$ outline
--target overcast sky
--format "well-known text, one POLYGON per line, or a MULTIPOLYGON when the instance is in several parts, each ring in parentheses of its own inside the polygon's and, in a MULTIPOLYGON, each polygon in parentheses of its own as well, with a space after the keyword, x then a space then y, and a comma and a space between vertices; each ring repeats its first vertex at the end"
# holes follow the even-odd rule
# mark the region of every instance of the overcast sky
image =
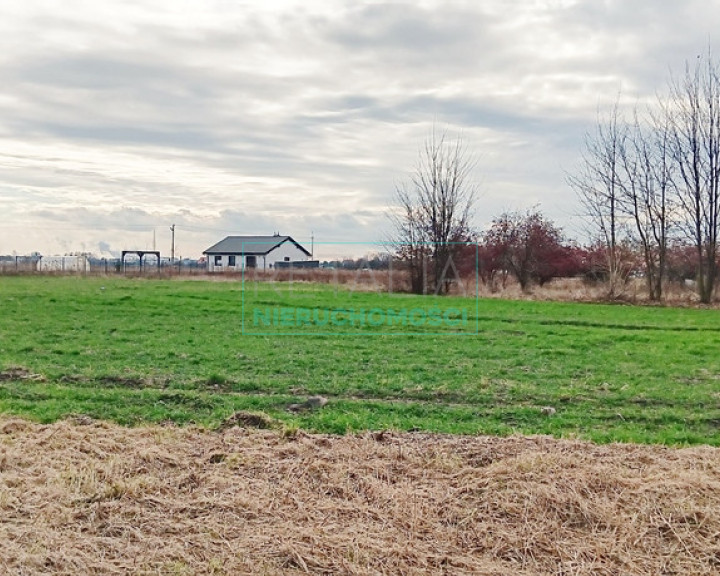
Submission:
POLYGON ((11 0, 0 3, 0 253, 91 251, 106 256, 123 249, 156 247, 169 256, 171 224, 175 223, 177 254, 193 258, 227 234, 288 234, 303 242, 356 242, 384 240, 389 226, 386 214, 396 185, 406 180, 418 159, 418 149, 434 126, 464 139, 467 149, 479 158, 474 176, 480 191, 474 223, 481 228, 502 211, 537 205, 575 238, 583 235, 574 194, 565 183, 565 173, 577 165, 584 133, 593 128, 598 110, 620 97, 629 103, 648 101, 665 86, 671 70, 681 73, 685 62, 706 53, 720 21, 720 0, 597 0, 506 0, 382 2, 341 1, 135 0, 11 0))

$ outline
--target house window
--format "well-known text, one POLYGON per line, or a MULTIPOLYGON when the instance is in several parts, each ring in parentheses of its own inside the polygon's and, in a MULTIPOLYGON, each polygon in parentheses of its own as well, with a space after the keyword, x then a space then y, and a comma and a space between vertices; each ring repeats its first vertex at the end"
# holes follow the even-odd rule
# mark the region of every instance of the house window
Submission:
POLYGON ((291 261, 290 260, 290 257, 286 256, 285 258, 284 256, 284 261, 287 262, 291 261))
POLYGON ((236 256, 234 255, 229 255, 228 258, 228 266, 231 267, 235 267, 236 265, 236 256))
POLYGON ((248 268, 256 268, 257 263, 256 258, 256 256, 252 255, 253 256, 248 255, 246 258, 246 264, 248 268))
POLYGON ((215 255, 214 260, 214 265, 217 266, 222 266, 222 256, 220 255, 215 255))

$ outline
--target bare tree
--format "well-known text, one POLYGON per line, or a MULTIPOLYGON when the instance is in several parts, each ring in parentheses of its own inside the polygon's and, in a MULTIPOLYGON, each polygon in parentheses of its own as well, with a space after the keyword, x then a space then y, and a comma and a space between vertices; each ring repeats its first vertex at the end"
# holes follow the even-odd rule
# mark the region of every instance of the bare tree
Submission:
POLYGON ((427 293, 427 264, 431 254, 426 232, 422 222, 422 214, 413 197, 406 187, 396 188, 396 196, 401 212, 390 214, 395 228, 395 234, 393 242, 396 246, 398 258, 407 264, 410 277, 410 291, 416 294, 427 293))
POLYGON ((462 246, 471 236, 469 219, 475 201, 476 189, 470 181, 471 172, 475 165, 475 159, 467 152, 460 137, 449 142, 446 131, 439 135, 434 130, 421 149, 417 165, 409 181, 396 187, 395 195, 399 210, 392 215, 395 231, 394 241, 400 257, 408 263, 411 279, 411 290, 416 293, 446 293, 449 287, 449 268, 455 265, 453 260, 459 253, 462 246))
POLYGON ((698 263, 697 286, 701 302, 708 303, 712 300, 717 274, 718 240, 720 212, 720 72, 709 49, 706 59, 699 58, 694 67, 687 65, 684 76, 670 82, 670 95, 666 109, 672 128, 671 136, 672 156, 678 172, 678 199, 682 214, 682 228, 695 245, 698 263))
POLYGON ((648 114, 647 121, 641 120, 636 109, 633 124, 626 127, 620 149, 622 174, 618 182, 620 189, 620 208, 633 223, 630 234, 638 242, 642 251, 649 299, 655 301, 662 299, 663 278, 665 274, 668 238, 670 223, 673 166, 670 155, 671 126, 667 115, 648 114))
POLYGON ((586 211, 586 215, 593 229, 593 235, 600 238, 605 248, 608 285, 608 296, 612 298, 616 296, 625 279, 626 271, 622 261, 619 245, 621 228, 620 198, 622 186, 620 179, 622 156, 622 148, 627 137, 626 127, 619 114, 617 100, 608 117, 603 119, 599 114, 595 134, 586 134, 580 169, 577 174, 568 175, 567 180, 569 184, 575 191, 586 211))

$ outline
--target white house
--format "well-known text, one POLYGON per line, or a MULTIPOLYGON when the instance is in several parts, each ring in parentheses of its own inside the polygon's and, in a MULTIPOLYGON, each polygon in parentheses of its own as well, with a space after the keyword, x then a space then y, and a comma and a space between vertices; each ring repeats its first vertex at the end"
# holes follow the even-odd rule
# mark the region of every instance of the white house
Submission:
POLYGON ((303 262, 308 261, 312 255, 307 250, 289 236, 275 235, 271 236, 229 236, 203 252, 207 260, 207 272, 239 271, 252 268, 263 270, 275 268, 278 262, 282 263, 303 262))

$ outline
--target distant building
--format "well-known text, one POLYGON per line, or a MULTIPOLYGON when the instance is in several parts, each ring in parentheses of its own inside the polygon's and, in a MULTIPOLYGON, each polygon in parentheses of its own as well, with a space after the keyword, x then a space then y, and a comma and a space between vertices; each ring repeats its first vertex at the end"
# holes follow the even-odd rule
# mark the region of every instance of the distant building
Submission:
POLYGON ((296 262, 300 266, 306 267, 311 257, 311 253, 289 236, 275 235, 271 236, 229 236, 202 252, 206 259, 208 272, 229 272, 250 269, 268 270, 277 267, 289 266, 296 262))

